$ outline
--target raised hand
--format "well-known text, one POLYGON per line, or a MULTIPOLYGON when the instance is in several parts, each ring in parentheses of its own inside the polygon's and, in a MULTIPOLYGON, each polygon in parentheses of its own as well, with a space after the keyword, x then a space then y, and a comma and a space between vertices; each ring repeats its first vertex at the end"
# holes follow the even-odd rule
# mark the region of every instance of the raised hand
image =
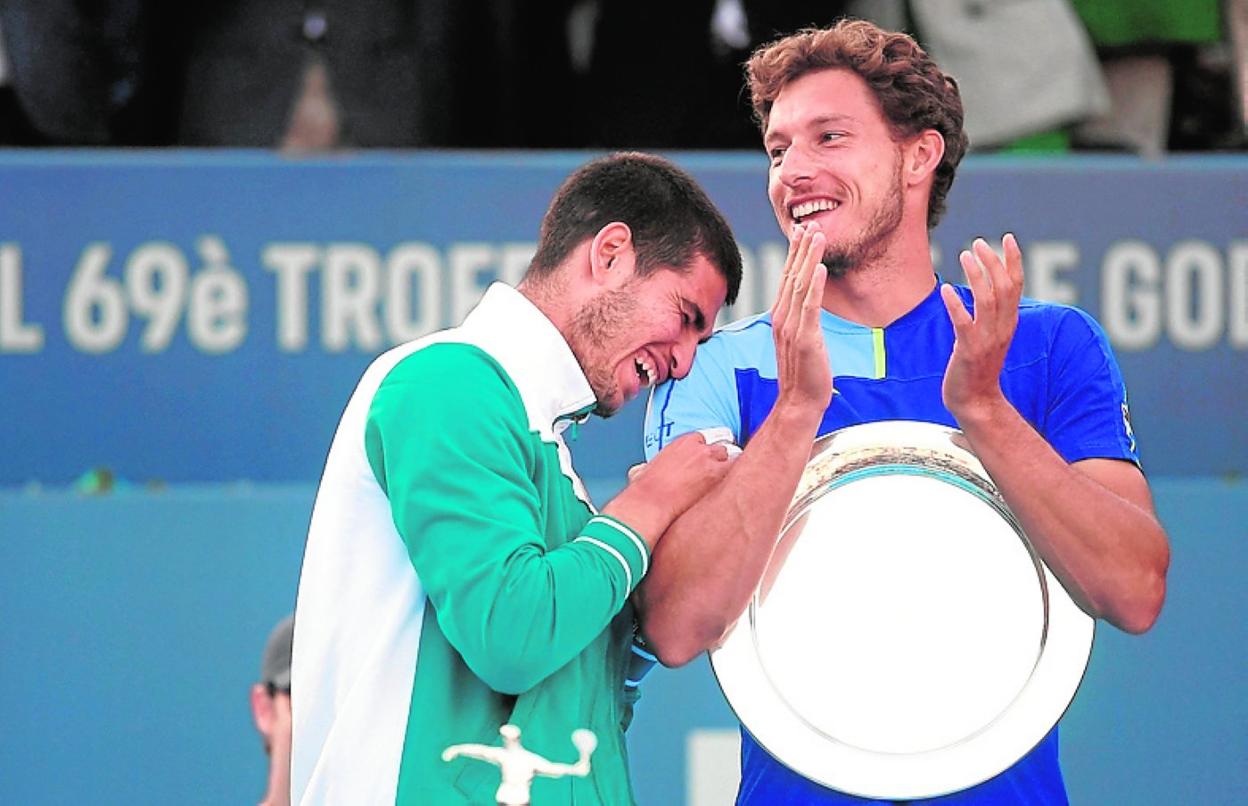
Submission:
POLYGON ((941 286, 941 294, 955 331, 956 341, 943 381, 942 394, 945 405, 959 422, 983 416, 1004 399, 1000 384, 1000 378, 1005 358, 1017 326, 1019 305, 1023 286, 1022 255, 1014 235, 1006 234, 1002 242, 1004 262, 981 237, 959 255, 973 295, 974 315, 970 313, 950 285, 941 286))
POLYGON ((821 413, 831 400, 833 379, 820 324, 823 294, 827 279, 827 271, 820 261, 825 249, 826 239, 817 224, 794 226, 779 291, 771 309, 779 388, 778 406, 788 404, 817 407, 821 413))
POLYGON ((727 447, 723 444, 707 444, 702 433, 691 432, 676 439, 659 451, 651 461, 630 471, 629 485, 602 511, 631 525, 652 547, 671 523, 710 491, 727 473, 729 466, 727 447))
POLYGON ((727 446, 720 444, 707 444, 702 434, 695 432, 681 436, 664 447, 645 467, 645 472, 637 475, 629 486, 640 486, 664 504, 673 520, 703 497, 727 472, 729 467, 727 446))

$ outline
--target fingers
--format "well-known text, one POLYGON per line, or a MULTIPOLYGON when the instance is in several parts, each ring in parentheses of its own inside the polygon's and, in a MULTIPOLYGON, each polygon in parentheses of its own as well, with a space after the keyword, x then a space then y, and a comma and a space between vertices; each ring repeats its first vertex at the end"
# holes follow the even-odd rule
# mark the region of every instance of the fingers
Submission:
POLYGON ((1013 293, 1014 284, 1008 272, 999 255, 993 251, 986 241, 981 238, 976 240, 973 246, 976 256, 986 273, 993 293, 994 302, 999 301, 1006 301, 1013 293))
MULTIPOLYGON (((805 293, 802 303, 804 316, 813 313, 817 316, 822 309, 823 295, 828 277, 827 267, 819 260, 812 259, 809 277, 809 287, 805 293)), ((821 233, 814 242, 812 251, 813 255, 822 255, 824 240, 821 233)))
POLYGON ((828 275, 826 267, 820 262, 815 262, 811 269, 808 286, 802 296, 797 332, 804 332, 807 328, 813 326, 809 323, 814 320, 813 328, 819 329, 818 321, 821 315, 824 289, 826 285, 828 275))
POLYGON ((800 262, 797 268, 793 291, 795 305, 801 307, 814 282, 814 274, 821 265, 820 261, 826 247, 826 236, 813 225, 809 232, 809 239, 805 249, 800 256, 800 262))
MULTIPOLYGON (((991 283, 988 272, 976 254, 971 250, 963 250, 959 255, 959 261, 971 289, 977 317, 981 307, 981 303, 989 298, 991 291, 991 283)), ((983 239, 978 239, 972 244, 972 248, 976 248, 983 239)))
POLYGON ((1022 293, 1023 275, 1021 250, 1013 234, 1006 234, 1002 240, 1002 249, 1005 259, 996 253, 983 238, 978 238, 972 243, 971 248, 960 253, 959 260, 973 294, 976 321, 986 317, 993 319, 1012 317, 1022 293))
POLYGON ((820 259, 826 240, 815 223, 808 226, 797 225, 794 229, 781 283, 772 311, 773 326, 782 326, 800 307, 802 293, 809 288, 810 280, 811 261, 820 259))
MULTIPOLYGON (((683 435, 674 440, 672 444, 681 440, 685 440, 698 443, 701 447, 693 450, 703 451, 715 461, 727 461, 729 454, 728 445, 732 443, 719 441, 711 443, 707 443, 705 434, 701 431, 694 431, 683 435)), ((630 469, 630 481, 634 470, 645 466, 644 464, 630 469)))
POLYGON ((1016 239, 1011 233, 1002 238, 1002 255, 997 254, 983 238, 977 238, 968 249, 960 253, 959 259, 972 293, 972 304, 969 308, 952 288, 942 286, 941 295, 960 343, 972 345, 972 349, 1004 354, 1016 329, 1023 282, 1022 255, 1016 239))
POLYGON ((811 253, 811 244, 817 232, 815 226, 804 228, 792 269, 792 278, 791 292, 794 297, 799 297, 804 285, 807 262, 811 253))
POLYGON ((957 335, 961 339, 961 335, 973 322, 971 315, 953 287, 947 283, 943 283, 940 289, 941 297, 957 335))
POLYGON ((1022 255, 1020 248, 1015 237, 1012 233, 1007 233, 1003 239, 1003 249, 1005 256, 1007 273, 1013 283, 1021 289, 1024 282, 1022 255))
POLYGON ((791 235, 788 252, 782 273, 777 295, 772 307, 772 321, 782 320, 788 308, 788 302, 791 296, 791 288, 798 254, 805 230, 801 225, 796 225, 791 235))

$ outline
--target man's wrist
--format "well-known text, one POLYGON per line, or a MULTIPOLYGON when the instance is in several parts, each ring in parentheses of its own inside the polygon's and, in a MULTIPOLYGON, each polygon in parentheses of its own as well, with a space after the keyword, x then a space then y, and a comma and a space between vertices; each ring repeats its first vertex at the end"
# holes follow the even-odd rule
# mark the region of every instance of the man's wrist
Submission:
POLYGON ((962 431, 980 429, 991 426, 994 422, 998 422, 1012 410, 1012 406, 1002 392, 996 394, 979 397, 950 407, 950 410, 962 431))
POLYGON ((767 419, 770 429, 783 434, 789 438, 804 438, 808 436, 812 439, 817 430, 827 407, 814 404, 810 399, 800 399, 796 395, 787 396, 782 393, 777 399, 776 403, 767 419))
POLYGON ((660 504, 656 503, 657 495, 652 496, 646 488, 644 481, 640 480, 629 485, 601 510, 602 514, 607 515, 629 527, 653 550, 659 538, 673 519, 660 504))

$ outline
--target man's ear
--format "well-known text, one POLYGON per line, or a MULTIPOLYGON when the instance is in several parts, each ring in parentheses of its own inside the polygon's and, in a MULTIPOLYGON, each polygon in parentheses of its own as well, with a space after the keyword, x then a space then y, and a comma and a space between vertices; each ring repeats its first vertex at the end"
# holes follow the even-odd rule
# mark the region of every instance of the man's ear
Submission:
POLYGON ((631 276, 634 268, 635 256, 631 230, 626 223, 616 221, 607 224, 595 236, 590 247, 590 268, 592 276, 597 284, 616 288, 631 276))
POLYGON ((252 686, 250 695, 253 720, 258 731, 267 741, 271 734, 274 717, 274 707, 273 698, 269 695, 267 687, 263 684, 257 683, 252 686))
POLYGON ((907 185, 915 185, 927 181, 933 176, 943 157, 945 149, 945 143, 942 135, 934 129, 927 129, 912 139, 905 149, 904 156, 904 180, 907 185))

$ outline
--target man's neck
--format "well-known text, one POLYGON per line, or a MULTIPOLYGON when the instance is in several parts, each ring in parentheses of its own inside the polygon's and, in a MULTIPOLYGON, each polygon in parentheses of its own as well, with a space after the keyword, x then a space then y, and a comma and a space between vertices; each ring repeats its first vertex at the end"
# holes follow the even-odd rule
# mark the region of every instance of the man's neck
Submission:
POLYGON ((552 277, 537 281, 526 279, 517 286, 517 290, 554 325, 566 341, 575 308, 569 298, 571 292, 566 282, 561 278, 552 277))
POLYGON ((273 749, 270 766, 270 773, 267 793, 258 806, 290 806, 290 752, 288 743, 273 749))
POLYGON ((936 283, 929 242, 924 231, 923 237, 910 244, 895 243, 886 253, 836 278, 829 278, 823 300, 823 309, 846 320, 870 327, 885 327, 912 310, 933 291, 936 283))

